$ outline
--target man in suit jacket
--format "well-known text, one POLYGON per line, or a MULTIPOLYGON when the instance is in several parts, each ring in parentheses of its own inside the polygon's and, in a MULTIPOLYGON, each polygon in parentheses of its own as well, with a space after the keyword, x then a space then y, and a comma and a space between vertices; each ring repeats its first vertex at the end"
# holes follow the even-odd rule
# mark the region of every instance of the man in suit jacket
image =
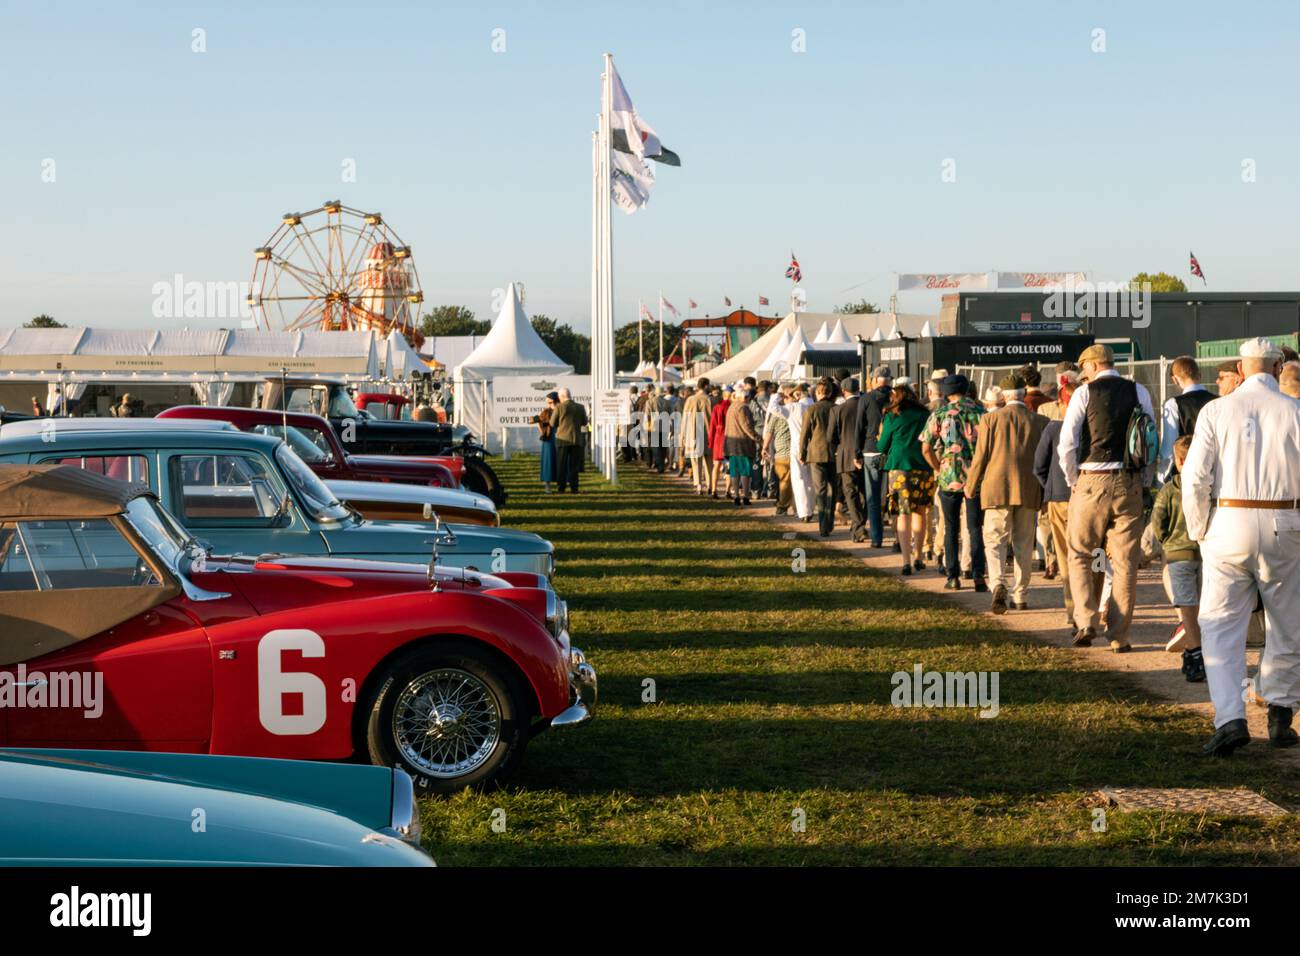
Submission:
POLYGON ((997 583, 993 589, 992 610, 995 614, 1005 613, 1008 605, 1005 566, 1007 545, 1014 550, 1015 575, 1012 582, 1010 607, 1017 610, 1027 610, 1027 597, 1031 576, 1038 513, 1042 500, 1042 488, 1034 472, 1035 453, 1047 422, 1046 418, 1030 411, 1024 403, 1026 382, 1019 374, 1011 373, 1000 384, 1006 405, 980 419, 975 450, 965 487, 966 498, 979 496, 984 510, 984 541, 990 575, 997 583))
POLYGON ((866 542, 863 491, 859 440, 862 405, 857 379, 847 378, 842 385, 845 400, 834 408, 831 418, 831 441, 835 451, 835 462, 839 485, 854 542, 866 542))
POLYGON ((835 408, 831 400, 833 386, 830 379, 824 378, 818 382, 815 392, 817 401, 807 412, 800 440, 800 459, 810 468, 819 514, 819 529, 822 537, 828 537, 833 530, 835 513, 834 485, 835 481, 835 454, 831 439, 832 429, 832 414, 835 408))
POLYGON ((878 366, 871 374, 871 389, 859 399, 859 430, 857 442, 863 461, 865 503, 872 548, 882 548, 885 521, 882 508, 884 496, 884 480, 883 457, 878 453, 877 444, 885 409, 891 398, 892 373, 888 366, 878 366))
POLYGON ((586 409, 580 404, 572 400, 570 390, 562 387, 558 393, 560 401, 552 418, 557 454, 557 483, 560 494, 566 490, 566 484, 571 486, 572 493, 577 494, 579 478, 585 452, 585 432, 588 422, 586 409))

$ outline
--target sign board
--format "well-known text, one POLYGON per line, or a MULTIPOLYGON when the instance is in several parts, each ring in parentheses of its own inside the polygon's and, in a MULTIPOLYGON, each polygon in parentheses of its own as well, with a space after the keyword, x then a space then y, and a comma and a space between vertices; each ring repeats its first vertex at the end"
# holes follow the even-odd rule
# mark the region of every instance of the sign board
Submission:
POLYGON ((561 375, 500 376, 493 379, 491 385, 493 422, 488 423, 490 431, 499 432, 502 427, 531 425, 532 421, 545 407, 545 396, 565 386, 570 390, 573 400, 584 406, 590 412, 592 405, 591 375, 561 375))
POLYGON ((898 274, 897 291, 922 290, 941 290, 950 292, 989 289, 988 273, 966 273, 962 274, 898 274))
POLYGON ((619 426, 625 426, 631 424, 631 398, 628 391, 621 389, 610 389, 598 393, 595 399, 594 414, 592 418, 593 423, 600 422, 612 421, 619 426))
POLYGON ((1082 272, 1051 272, 1039 273, 1017 272, 998 272, 996 286, 999 290, 1024 289, 1045 289, 1068 286, 1081 286, 1086 280, 1086 274, 1082 272))
POLYGON ((1020 336, 962 336, 933 338, 933 367, 951 369, 956 366, 1018 366, 1030 363, 1040 365, 1052 365, 1062 361, 1076 361, 1080 353, 1095 340, 1090 335, 1051 335, 1040 334, 1020 336))

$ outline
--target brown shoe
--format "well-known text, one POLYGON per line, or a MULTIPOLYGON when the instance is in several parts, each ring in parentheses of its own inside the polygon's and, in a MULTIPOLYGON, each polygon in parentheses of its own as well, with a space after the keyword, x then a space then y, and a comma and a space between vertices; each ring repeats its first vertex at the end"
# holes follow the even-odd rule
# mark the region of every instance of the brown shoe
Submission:
POLYGON ((1079 629, 1073 638, 1072 645, 1076 647, 1085 647, 1090 646, 1097 635, 1095 627, 1088 626, 1079 629))
POLYGON ((1112 639, 1110 642, 1110 647, 1113 653, 1117 654, 1130 652, 1132 648, 1130 643, 1112 639))

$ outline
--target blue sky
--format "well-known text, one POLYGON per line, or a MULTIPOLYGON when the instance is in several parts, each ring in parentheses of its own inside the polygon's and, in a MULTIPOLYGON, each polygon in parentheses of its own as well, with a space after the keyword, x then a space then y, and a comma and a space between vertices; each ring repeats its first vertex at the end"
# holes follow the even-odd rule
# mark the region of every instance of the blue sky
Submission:
MULTIPOLYGON (((683 159, 682 169, 660 168, 650 206, 630 218, 614 210, 618 324, 659 290, 683 309, 689 296, 717 315, 724 295, 753 306, 760 294, 783 306, 789 251, 799 254, 812 311, 864 296, 885 305, 897 271, 1087 270, 1099 279, 1122 279, 1141 269, 1187 275, 1187 251, 1195 250, 1213 290, 1297 290, 1297 96, 1300 67, 1300 5, 1284 3, 582 3, 4 3, 0 82, 1 279, 7 293, 0 325, 18 324, 43 310, 70 324, 151 326, 152 285, 180 273, 189 281, 248 281, 253 253, 286 213, 331 199, 382 213, 414 251, 427 303, 461 303, 488 315, 493 290, 513 279, 526 283, 529 309, 589 329, 590 135, 597 113, 602 52, 611 51, 638 110, 683 159), (207 53, 190 52, 194 28, 206 30, 207 53), (345 158, 356 160, 357 182, 340 181, 345 158), (44 159, 55 159, 56 182, 40 181, 44 159), (1242 183, 1242 160, 1255 160, 1256 182, 1242 183), (495 28, 505 29, 506 53, 491 52, 495 28), (941 181, 943 160, 956 160, 956 182, 941 181), (1093 29, 1105 29, 1106 53, 1093 53, 1093 29), (795 28, 806 32, 806 53, 790 49, 795 28)), ((899 297, 905 311, 934 311, 938 300, 911 292, 899 297)))

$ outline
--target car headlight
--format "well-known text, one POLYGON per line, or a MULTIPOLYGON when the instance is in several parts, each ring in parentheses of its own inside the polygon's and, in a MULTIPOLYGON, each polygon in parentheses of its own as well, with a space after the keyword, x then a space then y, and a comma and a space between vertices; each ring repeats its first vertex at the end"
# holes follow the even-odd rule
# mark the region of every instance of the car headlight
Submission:
POLYGON ((412 778, 403 770, 394 768, 393 772, 391 817, 389 830, 403 841, 418 848, 420 847, 421 827, 412 778))
POLYGON ((553 579, 555 568, 555 559, 554 552, 553 551, 546 553, 545 569, 545 575, 548 580, 553 579))
POLYGON ((568 625, 568 613, 567 602, 558 598, 554 591, 546 590, 546 625, 554 637, 558 637, 562 631, 567 631, 568 625))

